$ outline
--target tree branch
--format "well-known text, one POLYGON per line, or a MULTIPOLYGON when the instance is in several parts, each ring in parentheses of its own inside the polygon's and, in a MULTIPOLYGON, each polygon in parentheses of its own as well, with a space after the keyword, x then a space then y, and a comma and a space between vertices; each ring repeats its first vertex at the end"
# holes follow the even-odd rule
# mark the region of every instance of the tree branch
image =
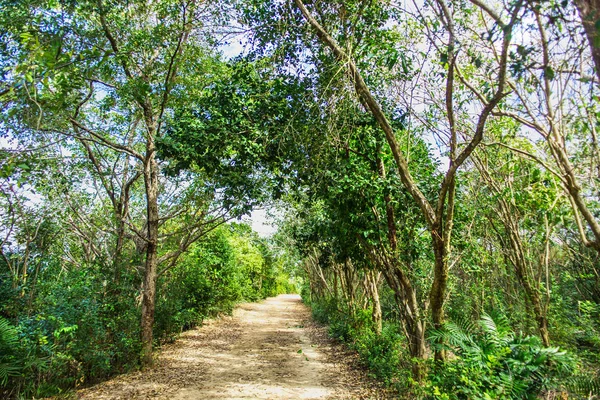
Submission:
POLYGON ((93 141, 110 148, 118 151, 124 152, 133 156, 142 161, 144 161, 144 157, 139 153, 134 150, 130 147, 115 143, 105 138, 98 133, 88 128, 83 125, 78 121, 72 117, 69 117, 69 121, 76 127, 87 133, 92 136, 95 140, 88 138, 76 135, 71 135, 74 137, 80 139, 93 141))
POLYGON ((384 132, 386 139, 395 159, 400 178, 402 182, 417 204, 422 211, 429 226, 433 226, 436 220, 435 212, 431 205, 416 184, 409 170, 407 162, 403 154, 397 141, 392 127, 376 99, 374 98, 357 68, 354 62, 318 22, 314 19, 301 0, 293 0, 304 17, 314 30, 321 41, 328 46, 338 60, 346 65, 351 79, 354 85, 357 95, 362 98, 384 132))

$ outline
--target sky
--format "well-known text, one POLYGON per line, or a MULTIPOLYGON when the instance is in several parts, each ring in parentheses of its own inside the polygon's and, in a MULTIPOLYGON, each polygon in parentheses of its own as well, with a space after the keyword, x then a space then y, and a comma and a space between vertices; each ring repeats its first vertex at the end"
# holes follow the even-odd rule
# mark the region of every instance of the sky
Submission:
POLYGON ((243 219, 251 223, 252 229, 256 232, 262 237, 268 237, 275 233, 277 229, 273 226, 274 220, 269 214, 269 209, 256 209, 247 217, 243 219))

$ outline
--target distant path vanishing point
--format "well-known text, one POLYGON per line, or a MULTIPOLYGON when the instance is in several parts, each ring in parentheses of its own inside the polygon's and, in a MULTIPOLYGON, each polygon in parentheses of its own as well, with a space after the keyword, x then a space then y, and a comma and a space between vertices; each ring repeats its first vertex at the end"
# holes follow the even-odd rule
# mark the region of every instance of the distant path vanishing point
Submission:
POLYGON ((379 388, 360 371, 352 367, 355 363, 352 354, 327 338, 326 329, 312 322, 310 312, 298 295, 281 295, 258 303, 242 304, 234 311, 233 316, 209 321, 201 327, 184 333, 175 343, 163 347, 155 367, 148 371, 127 374, 95 386, 77 392, 77 397, 83 399, 172 399, 176 400, 217 399, 392 399, 392 395, 379 388))

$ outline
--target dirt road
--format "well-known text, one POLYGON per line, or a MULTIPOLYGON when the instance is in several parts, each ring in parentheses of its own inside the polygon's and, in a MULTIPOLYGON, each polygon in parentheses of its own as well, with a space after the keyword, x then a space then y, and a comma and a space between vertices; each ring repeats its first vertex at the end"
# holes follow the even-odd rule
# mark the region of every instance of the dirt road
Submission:
POLYGON ((311 319, 309 311, 297 295, 282 295, 259 303, 243 304, 235 310, 233 316, 211 321, 199 328, 184 333, 178 341, 163 348, 159 355, 156 367, 148 371, 124 375, 107 382, 78 392, 77 397, 84 399, 172 399, 176 400, 209 399, 389 399, 394 397, 379 388, 354 366, 351 354, 331 342, 326 335, 326 328, 317 326, 311 319))

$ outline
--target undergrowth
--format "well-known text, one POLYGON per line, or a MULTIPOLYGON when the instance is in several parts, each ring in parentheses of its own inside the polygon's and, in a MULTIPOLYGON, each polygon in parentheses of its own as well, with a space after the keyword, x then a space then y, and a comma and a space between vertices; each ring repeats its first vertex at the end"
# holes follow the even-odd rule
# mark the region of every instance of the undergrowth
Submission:
MULTIPOLYGON (((6 274, 2 274, 0 262, 0 399, 52 397, 139 367, 140 341, 140 309, 138 300, 141 278, 134 269, 123 269, 117 285, 101 264, 97 264, 58 272, 52 264, 40 272, 37 286, 14 286, 6 274)), ((182 331, 201 324, 204 319, 222 313, 230 313, 239 301, 252 301, 290 291, 294 289, 272 256, 238 226, 228 226, 214 231, 205 241, 194 246, 173 269, 162 275, 158 283, 154 329, 155 345, 174 340, 182 331)))
POLYGON ((544 347, 538 337, 518 334, 512 330, 507 318, 499 314, 485 314, 477 321, 464 319, 448 322, 442 330, 429 330, 430 349, 442 348, 449 353, 448 361, 436 364, 431 357, 425 362, 427 373, 422 382, 415 382, 411 375, 412 360, 406 349, 406 340, 400 329, 399 322, 384 319, 381 335, 374 333, 370 309, 349 310, 330 299, 325 301, 306 301, 311 307, 314 319, 329 326, 329 335, 342 342, 358 353, 361 364, 367 368, 371 376, 396 390, 404 398, 447 400, 478 399, 484 400, 499 399, 507 400, 534 399, 550 394, 556 398, 593 399, 600 395, 600 380, 590 376, 576 357, 556 347, 544 347), (433 343, 445 343, 440 346, 433 343))

